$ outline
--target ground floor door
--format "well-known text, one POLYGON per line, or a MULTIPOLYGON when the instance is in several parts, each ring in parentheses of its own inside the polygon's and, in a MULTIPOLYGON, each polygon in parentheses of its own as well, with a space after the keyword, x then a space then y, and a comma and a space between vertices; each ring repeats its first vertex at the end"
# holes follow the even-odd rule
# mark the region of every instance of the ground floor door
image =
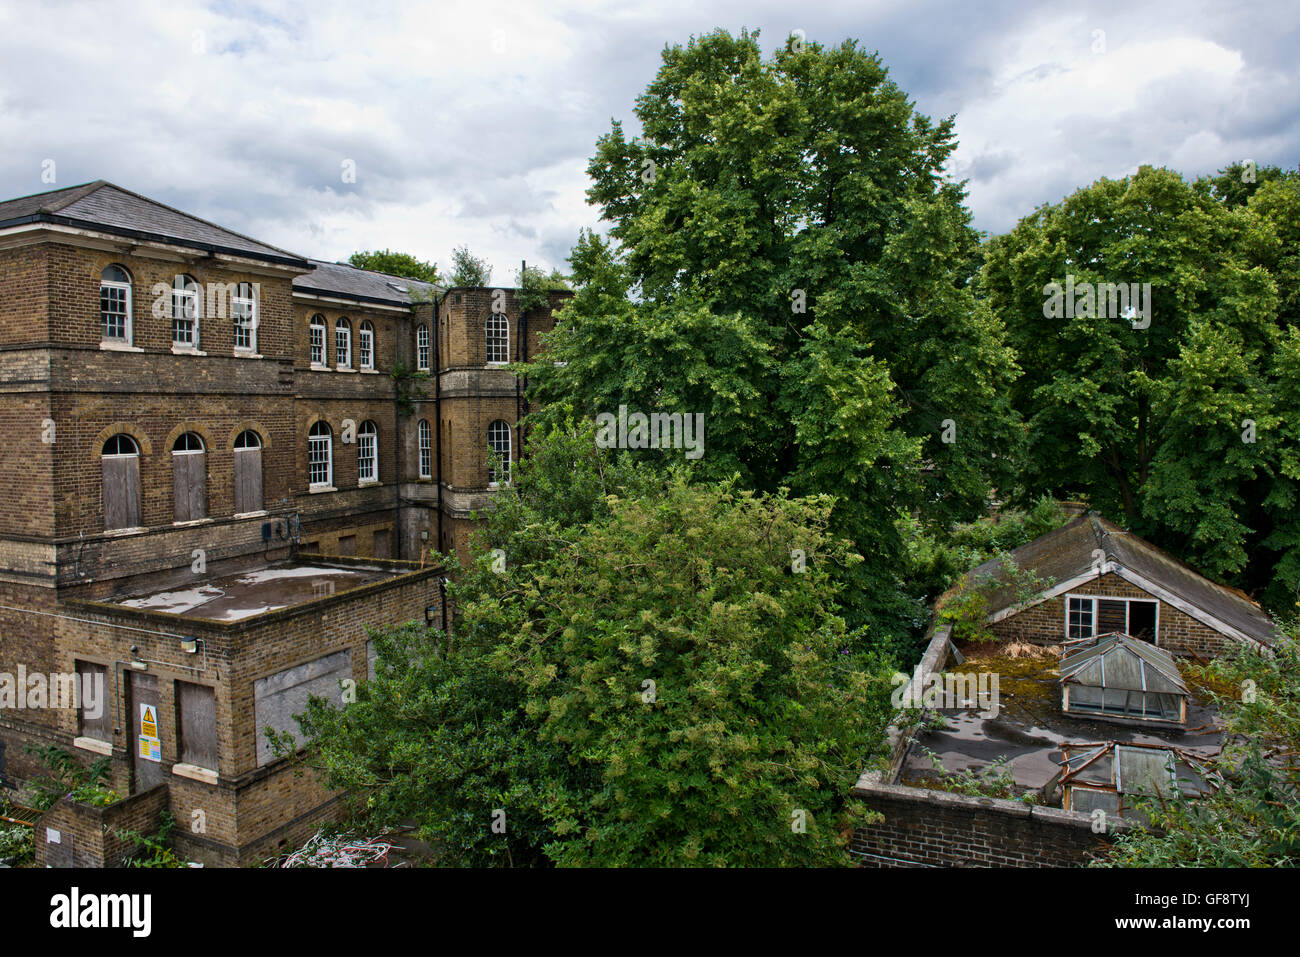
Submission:
POLYGON ((161 760, 161 728, 159 718, 158 680, 156 676, 134 671, 127 671, 128 685, 126 718, 132 757, 131 793, 142 791, 166 780, 161 760))

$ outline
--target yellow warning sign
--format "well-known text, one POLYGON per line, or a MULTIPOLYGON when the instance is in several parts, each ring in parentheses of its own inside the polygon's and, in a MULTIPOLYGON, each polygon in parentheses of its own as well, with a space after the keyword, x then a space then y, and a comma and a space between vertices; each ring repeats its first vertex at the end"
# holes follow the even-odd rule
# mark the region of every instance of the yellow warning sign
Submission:
POLYGON ((148 705, 141 705, 141 736, 148 738, 158 738, 156 715, 154 708, 148 705))

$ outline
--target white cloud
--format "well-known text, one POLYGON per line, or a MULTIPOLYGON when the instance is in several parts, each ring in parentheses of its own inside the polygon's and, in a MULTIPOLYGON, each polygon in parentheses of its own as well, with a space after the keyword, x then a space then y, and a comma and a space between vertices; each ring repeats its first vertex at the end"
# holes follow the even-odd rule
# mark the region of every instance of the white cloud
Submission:
POLYGON ((1300 144, 1292 37, 1300 16, 1282 2, 1243 15, 1171 1, 1139 9, 1115 0, 1085 4, 1067 17, 1045 13, 1025 0, 994 0, 988 5, 863 5, 845 2, 798 9, 774 2, 670 2, 634 5, 568 0, 532 4, 491 1, 450 3, 158 0, 113 10, 88 1, 42 5, 0 0, 0 197, 42 191, 41 161, 55 158, 61 186, 103 177, 303 255, 337 259, 357 249, 388 246, 446 263, 452 247, 464 243, 494 263, 503 282, 522 259, 560 267, 580 227, 597 225, 597 211, 585 205, 586 164, 613 116, 635 132, 634 99, 654 75, 663 46, 715 28, 761 27, 767 50, 797 27, 824 44, 856 36, 868 50, 879 49, 896 80, 933 116, 958 111, 957 175, 972 179, 970 200, 978 226, 1003 230, 1041 201, 1052 201, 1102 175, 1122 175, 1149 161, 1203 174, 1242 157, 1294 165, 1300 144), (1090 52, 1095 29, 1106 30, 1107 53, 1090 52), (341 181, 344 160, 356 163, 356 184, 341 181))

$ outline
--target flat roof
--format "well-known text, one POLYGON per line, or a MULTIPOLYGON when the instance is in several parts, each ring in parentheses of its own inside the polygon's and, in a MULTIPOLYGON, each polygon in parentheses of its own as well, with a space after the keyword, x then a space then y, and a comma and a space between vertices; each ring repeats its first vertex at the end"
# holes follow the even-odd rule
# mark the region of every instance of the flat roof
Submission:
POLYGON ((296 563, 269 564, 195 582, 186 586, 160 589, 111 602, 120 606, 213 621, 230 622, 308 602, 403 574, 410 570, 363 565, 334 566, 328 563, 296 563))
POLYGON ((935 709, 943 715, 945 727, 919 732, 901 770, 898 783, 926 787, 940 776, 924 748, 935 754, 944 770, 980 772, 1002 758, 1018 789, 1035 790, 1042 787, 1060 768, 1065 746, 1108 741, 1171 746, 1206 757, 1217 754, 1221 748, 1223 723, 1205 695, 1192 685, 1185 726, 1141 722, 1096 720, 1062 711, 1058 657, 1049 651, 1042 658, 1011 658, 994 651, 978 650, 950 672, 967 674, 998 673, 998 714, 990 717, 975 700, 966 707, 935 709))

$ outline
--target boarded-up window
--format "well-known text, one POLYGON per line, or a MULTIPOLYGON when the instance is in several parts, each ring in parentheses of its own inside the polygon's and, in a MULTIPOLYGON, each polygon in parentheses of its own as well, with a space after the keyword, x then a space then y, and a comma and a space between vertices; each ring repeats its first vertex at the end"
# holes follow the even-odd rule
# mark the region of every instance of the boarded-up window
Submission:
POLYGON ((176 681, 176 697, 180 761, 184 763, 212 770, 218 769, 215 694, 212 687, 176 681))
POLYGON ((290 732, 296 741, 301 741, 299 725, 293 716, 305 712, 309 698, 313 696, 324 698, 336 705, 342 705, 341 679, 352 679, 351 652, 344 650, 254 681, 255 721, 257 732, 257 761, 259 766, 269 763, 275 757, 263 731, 268 725, 277 732, 290 732))
POLYGON ((176 522, 194 521, 206 517, 207 512, 206 485, 206 456, 201 439, 195 433, 185 433, 177 439, 173 447, 174 495, 174 513, 176 522))
POLYGON ((351 556, 356 554, 356 535, 339 536, 338 543, 338 554, 341 555, 351 556))
POLYGON ((247 429, 237 437, 234 449, 235 514, 239 514, 261 511, 263 507, 261 441, 256 432, 247 429))
POLYGON ((112 716, 108 701, 109 693, 105 666, 89 662, 77 661, 76 666, 78 699, 79 735, 107 742, 112 742, 112 716))
POLYGON ((372 555, 376 558, 389 558, 389 531, 386 529, 378 530, 373 533, 373 546, 372 555))
POLYGON ((1097 603, 1097 634, 1104 634, 1115 632, 1124 632, 1127 624, 1126 619, 1127 603, 1122 600, 1099 599, 1097 603))
POLYGON ((102 468, 104 519, 105 530, 140 527, 140 499, 139 450, 134 440, 128 436, 119 434, 112 437, 104 444, 102 456, 102 468))

